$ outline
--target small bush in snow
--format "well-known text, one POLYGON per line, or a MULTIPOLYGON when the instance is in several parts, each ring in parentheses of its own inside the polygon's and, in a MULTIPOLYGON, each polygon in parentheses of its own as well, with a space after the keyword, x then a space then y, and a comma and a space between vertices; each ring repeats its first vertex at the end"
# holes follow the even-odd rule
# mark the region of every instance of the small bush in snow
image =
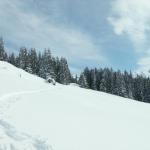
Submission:
POLYGON ((45 80, 49 83, 53 83, 51 84, 56 85, 56 82, 53 78, 49 77, 45 80))

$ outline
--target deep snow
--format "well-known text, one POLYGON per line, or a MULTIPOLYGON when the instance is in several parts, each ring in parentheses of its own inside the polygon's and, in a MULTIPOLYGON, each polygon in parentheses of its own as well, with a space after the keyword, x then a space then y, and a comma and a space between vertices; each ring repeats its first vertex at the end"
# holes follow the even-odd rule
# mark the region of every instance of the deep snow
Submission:
POLYGON ((51 146, 50 146, 43 140, 39 138, 36 138, 20 132, 16 131, 16 129, 9 124, 3 120, 0 120, 0 150, 51 150, 51 146))
MULTIPOLYGON (((42 136, 51 146, 49 149, 58 150, 114 150, 150 150, 150 141, 149 143, 150 135, 150 105, 135 101, 104 93, 80 88, 74 85, 69 85, 67 86, 58 84, 55 86, 47 83, 42 79, 33 75, 29 74, 24 71, 13 66, 5 62, 0 62, 0 81, 1 85, 0 90, 0 118, 14 126, 17 130, 22 131, 28 135, 36 137, 42 136)), ((33 141, 26 141, 30 144, 33 145, 33 141)), ((0 132, 2 126, 0 121, 0 132)), ((5 136, 5 133, 1 134, 5 136)), ((1 138, 0 143, 1 145, 1 138)))

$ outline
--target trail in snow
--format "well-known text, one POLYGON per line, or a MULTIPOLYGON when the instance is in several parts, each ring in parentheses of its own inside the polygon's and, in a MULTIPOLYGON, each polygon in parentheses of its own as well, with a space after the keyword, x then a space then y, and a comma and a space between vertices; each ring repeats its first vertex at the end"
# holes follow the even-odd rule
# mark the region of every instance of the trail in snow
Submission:
POLYGON ((38 136, 33 137, 33 135, 38 135, 45 137, 55 150, 92 150, 90 149, 99 150, 150 150, 150 141, 149 143, 150 135, 150 105, 108 94, 91 90, 79 88, 73 85, 66 86, 57 84, 58 85, 54 87, 44 83, 44 80, 33 75, 27 73, 7 63, 0 63, 0 81, 1 85, 0 94, 0 103, 3 108, 8 110, 4 111, 6 115, 10 115, 6 122, 2 120, 0 115, 0 150, 52 150, 45 142, 45 140, 41 140, 38 136), (21 78, 18 77, 19 74, 23 74, 21 78), (8 109, 6 104, 9 104, 10 109, 8 109), (14 126, 15 128, 11 127, 10 124, 14 126), (2 66, 6 69, 1 69, 2 66), (23 133, 30 133, 28 135, 23 133), (16 104, 15 101, 19 101, 16 104))
POLYGON ((5 118, 9 117, 5 115, 5 111, 9 109, 13 104, 20 100, 21 100, 21 96, 27 94, 31 94, 38 93, 49 90, 47 89, 43 89, 41 90, 37 90, 27 91, 13 92, 8 94, 4 94, 4 95, 0 97, 0 118, 5 118))
POLYGON ((20 128, 13 127, 9 117, 7 115, 8 109, 9 111, 12 105, 13 107, 15 103, 22 100, 25 95, 30 95, 42 92, 43 91, 49 90, 48 86, 44 83, 44 80, 40 78, 30 74, 20 69, 19 69, 8 63, 0 61, 0 75, 1 79, 0 84, 1 82, 0 97, 0 150, 52 150, 52 148, 46 141, 46 140, 38 136, 31 136, 22 132, 25 130, 20 131, 19 132, 20 128), (22 76, 22 78, 19 77, 20 73, 22 76))
POLYGON ((44 139, 31 136, 27 134, 20 132, 19 132, 12 126, 7 122, 5 120, 9 117, 5 115, 5 111, 10 108, 13 104, 19 100, 21 100, 21 96, 25 94, 32 94, 42 92, 47 90, 49 89, 43 89, 41 90, 23 91, 19 92, 15 92, 7 94, 6 94, 0 97, 0 150, 30 150, 52 150, 52 146, 49 145, 44 139))
POLYGON ((13 127, 10 124, 3 120, 0 120, 0 150, 52 150, 51 146, 48 145, 46 141, 39 138, 33 137, 27 134, 26 134, 19 132, 13 127))

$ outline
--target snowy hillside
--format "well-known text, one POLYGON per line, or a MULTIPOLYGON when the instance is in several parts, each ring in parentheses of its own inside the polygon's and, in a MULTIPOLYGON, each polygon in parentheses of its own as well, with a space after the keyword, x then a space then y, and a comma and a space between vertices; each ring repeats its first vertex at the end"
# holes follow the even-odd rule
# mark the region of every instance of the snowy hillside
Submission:
POLYGON ((34 138, 30 136, 23 133, 21 133, 17 132, 15 128, 14 128, 4 121, 2 120, 0 120, 0 149, 3 150, 51 150, 49 146, 44 142, 46 141, 43 141, 37 138, 34 138))
POLYGON ((42 79, 33 75, 29 74, 24 71, 4 62, 0 62, 0 120, 0 149, 5 150, 12 150, 14 146, 18 150, 26 149, 35 150, 45 150, 49 149, 58 150, 150 150, 150 145, 149 141, 150 137, 150 105, 128 99, 122 98, 104 93, 80 88, 74 85, 69 85, 67 86, 58 84, 55 86, 47 83, 42 79), (37 140, 39 136, 46 139, 42 141, 37 140), (51 146, 49 146, 43 141, 47 141, 51 146), (35 140, 40 146, 36 147, 35 140), (20 131, 24 131, 23 135, 20 131))

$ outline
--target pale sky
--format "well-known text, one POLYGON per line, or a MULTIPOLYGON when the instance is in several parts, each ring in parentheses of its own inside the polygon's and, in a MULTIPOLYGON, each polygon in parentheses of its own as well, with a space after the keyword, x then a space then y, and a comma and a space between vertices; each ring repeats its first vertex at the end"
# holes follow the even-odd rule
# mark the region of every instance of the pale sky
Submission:
POLYGON ((115 69, 128 70, 147 73, 150 68, 150 47, 149 43, 150 39, 150 0, 77 0, 0 0, 0 36, 4 37, 6 49, 9 51, 18 51, 20 47, 24 46, 28 48, 35 48, 41 51, 45 48, 50 48, 54 56, 63 56, 67 58, 72 72, 78 72, 86 66, 93 67, 111 67, 115 69))

